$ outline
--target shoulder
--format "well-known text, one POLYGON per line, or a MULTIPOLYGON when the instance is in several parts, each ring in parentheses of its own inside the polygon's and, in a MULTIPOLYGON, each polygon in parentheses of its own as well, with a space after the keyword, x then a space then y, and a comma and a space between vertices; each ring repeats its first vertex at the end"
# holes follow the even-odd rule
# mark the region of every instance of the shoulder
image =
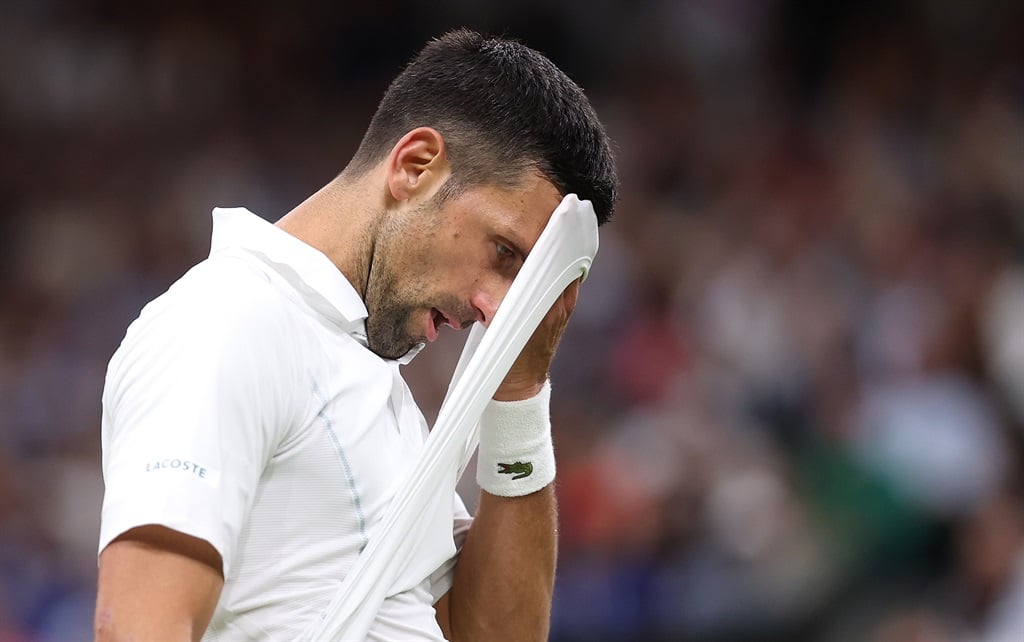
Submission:
POLYGON ((125 340, 147 337, 181 341, 187 339, 204 343, 230 343, 234 340, 260 338, 266 343, 293 331, 300 317, 294 304, 260 267, 257 260, 240 255, 224 253, 216 255, 196 265, 171 286, 165 293, 148 304, 129 329, 125 340))
POLYGON ((305 365, 316 349, 306 329, 302 313, 256 267, 236 258, 216 257, 200 263, 145 308, 130 328, 107 368, 103 397, 104 413, 115 426, 152 421, 163 425, 169 417, 181 424, 214 425, 216 417, 233 417, 238 425, 265 426, 271 433, 288 424, 289 413, 302 408, 303 400, 295 394, 302 386, 305 365))
POLYGON ((246 256, 243 252, 233 253, 224 252, 216 254, 195 266, 175 283, 161 299, 167 298, 162 307, 165 311, 179 314, 186 319, 198 319, 223 323, 271 323, 283 321, 291 315, 293 308, 287 296, 274 283, 257 259, 246 256))
POLYGON ((216 255, 195 266, 170 287, 168 291, 148 304, 129 328, 108 369, 108 379, 133 374, 147 379, 157 373, 168 375, 188 373, 193 377, 223 375, 248 379, 270 372, 286 377, 301 364, 309 334, 304 329, 304 316, 284 292, 274 284, 255 262, 231 255, 216 255))

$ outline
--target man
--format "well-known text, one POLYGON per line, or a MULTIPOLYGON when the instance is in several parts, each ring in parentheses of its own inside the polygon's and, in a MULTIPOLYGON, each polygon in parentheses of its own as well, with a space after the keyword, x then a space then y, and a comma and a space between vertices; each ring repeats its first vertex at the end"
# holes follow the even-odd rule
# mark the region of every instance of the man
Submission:
MULTIPOLYGON (((591 200, 602 224, 612 213, 617 181, 607 137, 582 91, 546 58, 526 46, 461 30, 429 43, 389 87, 356 154, 340 175, 272 226, 242 209, 216 210, 211 255, 145 308, 110 363, 104 395, 104 497, 95 634, 101 640, 292 639, 322 612, 422 449, 427 427, 397 369, 445 325, 487 324, 564 193, 591 200)), ((547 635, 556 552, 554 465, 547 414, 547 372, 577 295, 576 283, 557 301, 500 386, 481 423, 480 508, 472 521, 458 497, 442 498, 411 567, 416 580, 387 597, 368 636, 375 640, 543 640, 547 635)))

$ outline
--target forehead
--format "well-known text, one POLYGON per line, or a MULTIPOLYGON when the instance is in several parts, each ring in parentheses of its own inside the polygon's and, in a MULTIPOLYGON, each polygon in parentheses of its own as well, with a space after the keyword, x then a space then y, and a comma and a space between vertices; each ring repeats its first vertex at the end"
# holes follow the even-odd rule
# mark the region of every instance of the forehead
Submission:
POLYGON ((527 252, 533 247, 547 223, 552 213, 561 201, 562 196, 557 188, 548 180, 537 174, 528 173, 519 185, 513 187, 481 186, 468 189, 456 199, 456 204, 463 213, 474 216, 494 233, 503 235, 518 245, 520 250, 527 252))

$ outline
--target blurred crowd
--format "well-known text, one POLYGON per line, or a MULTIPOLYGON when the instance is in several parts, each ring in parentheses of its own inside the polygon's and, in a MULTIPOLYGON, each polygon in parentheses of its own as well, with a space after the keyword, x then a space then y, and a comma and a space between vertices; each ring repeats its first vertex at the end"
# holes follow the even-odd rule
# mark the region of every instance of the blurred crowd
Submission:
MULTIPOLYGON (((99 400, 107 361, 139 309, 208 252, 212 207, 242 205, 273 221, 339 171, 354 150, 387 82, 428 38, 460 24, 517 37, 546 53, 585 87, 617 145, 623 196, 615 219, 602 229, 601 248, 553 372, 561 541, 552 640, 1020 642, 1024 637, 1024 14, 1019 3, 997 1, 595 0, 419 3, 355 2, 230 3, 15 0, 0 5, 0 288, 0 642, 85 640, 91 635, 100 500, 99 400)), ((406 368, 428 419, 435 415, 461 346, 452 332, 406 368)))

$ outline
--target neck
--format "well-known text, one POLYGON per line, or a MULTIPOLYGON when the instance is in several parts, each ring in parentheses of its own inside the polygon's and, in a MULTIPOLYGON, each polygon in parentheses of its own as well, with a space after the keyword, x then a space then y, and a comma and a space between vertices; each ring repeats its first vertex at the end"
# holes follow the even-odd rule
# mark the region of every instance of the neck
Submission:
POLYGON ((276 223, 278 227, 325 254, 346 277, 361 297, 365 299, 367 282, 384 204, 375 202, 373 194, 368 185, 372 173, 355 179, 337 177, 293 209, 276 223))

